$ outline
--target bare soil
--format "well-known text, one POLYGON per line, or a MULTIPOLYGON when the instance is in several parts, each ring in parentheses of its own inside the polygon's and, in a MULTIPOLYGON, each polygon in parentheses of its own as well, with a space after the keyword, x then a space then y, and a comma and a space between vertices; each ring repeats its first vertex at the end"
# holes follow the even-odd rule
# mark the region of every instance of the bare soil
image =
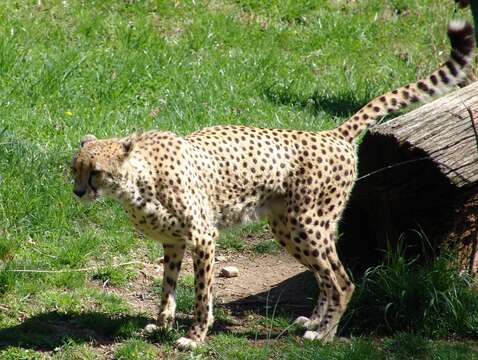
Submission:
POLYGON ((241 312, 245 310, 258 311, 261 307, 284 303, 289 308, 305 308, 309 307, 316 288, 315 282, 312 275, 300 264, 288 254, 282 252, 277 254, 254 255, 248 254, 235 254, 228 257, 226 261, 218 263, 216 267, 216 275, 222 266, 236 266, 239 270, 239 277, 229 278, 216 277, 215 290, 217 302, 229 308, 235 312, 241 312))
MULTIPOLYGON (((259 255, 249 252, 240 253, 235 252, 218 256, 219 260, 215 265, 215 276, 214 291, 216 304, 229 310, 235 315, 253 312, 260 314, 268 311, 272 306, 276 306, 280 309, 294 313, 299 312, 304 316, 304 311, 309 310, 313 307, 313 302, 317 289, 315 281, 311 273, 288 254, 284 252, 259 255), (236 266, 239 270, 239 276, 232 278, 219 277, 220 269, 225 266, 236 266)), ((159 302, 159 296, 153 293, 151 288, 152 280, 162 278, 162 264, 145 263, 138 276, 127 288, 119 288, 104 286, 105 292, 114 293, 127 299, 137 312, 156 316, 159 302)), ((191 257, 186 255, 181 272, 181 276, 187 273, 193 273, 191 257)))

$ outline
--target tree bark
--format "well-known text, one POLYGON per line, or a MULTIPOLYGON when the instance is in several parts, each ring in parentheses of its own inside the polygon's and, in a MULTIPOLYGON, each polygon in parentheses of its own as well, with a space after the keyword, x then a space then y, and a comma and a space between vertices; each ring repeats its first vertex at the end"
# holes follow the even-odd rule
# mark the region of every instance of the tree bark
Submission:
POLYGON ((405 252, 412 254, 434 254, 438 251, 451 248, 458 251, 460 267, 476 273, 478 269, 478 226, 478 83, 474 83, 396 118, 373 127, 364 138, 359 150, 359 176, 348 207, 345 212, 342 224, 343 239, 341 245, 346 256, 356 261, 358 269, 380 262, 384 249, 397 247, 400 240, 406 248, 405 252), (477 119, 474 124, 475 111, 477 119))

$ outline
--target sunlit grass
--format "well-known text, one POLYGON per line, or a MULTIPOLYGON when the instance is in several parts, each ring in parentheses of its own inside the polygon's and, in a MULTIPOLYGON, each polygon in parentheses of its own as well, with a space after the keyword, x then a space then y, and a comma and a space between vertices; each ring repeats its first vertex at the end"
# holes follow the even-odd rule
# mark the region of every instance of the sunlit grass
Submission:
MULTIPOLYGON (((171 337, 165 347, 139 337, 138 332, 148 316, 139 313, 124 299, 101 289, 102 283, 124 292, 138 278, 136 267, 118 268, 112 265, 132 260, 157 262, 162 253, 161 246, 137 237, 117 203, 107 201, 84 204, 73 199, 69 163, 81 137, 88 132, 100 137, 121 136, 138 130, 157 128, 184 134, 213 124, 244 124, 257 126, 317 130, 333 127, 376 95, 428 73, 443 59, 447 50, 446 23, 453 14, 453 1, 366 0, 362 2, 332 1, 241 0, 195 1, 117 1, 113 0, 69 1, 5 0, 0 9, 0 243, 0 358, 11 359, 52 357, 57 358, 151 358, 160 356, 181 357, 170 349, 171 337), (70 332, 57 340, 54 330, 50 337, 34 337, 17 329, 24 321, 40 319, 39 329, 57 320, 57 312, 72 315, 63 320, 98 333, 113 344, 111 353, 106 354, 81 333, 70 332), (100 264, 98 270, 61 273, 12 273, 12 269, 76 270, 100 264), (29 340, 33 345, 16 344, 15 339, 29 340), (49 355, 41 353, 46 345, 49 355)), ((265 358, 346 358, 370 352, 369 358, 379 358, 389 351, 367 340, 335 345, 300 344, 290 335, 276 348, 263 348, 250 339, 224 334, 211 336, 210 349, 197 351, 206 357, 265 358)), ((223 234, 219 242, 219 250, 251 250, 257 253, 274 253, 277 249, 270 239, 248 246, 247 237, 261 235, 265 225, 261 223, 223 234)), ((178 307, 187 314, 194 303, 192 278, 180 284, 178 307)), ((449 359, 459 350, 449 350, 449 359)), ((467 347, 462 356, 471 356, 467 347)))

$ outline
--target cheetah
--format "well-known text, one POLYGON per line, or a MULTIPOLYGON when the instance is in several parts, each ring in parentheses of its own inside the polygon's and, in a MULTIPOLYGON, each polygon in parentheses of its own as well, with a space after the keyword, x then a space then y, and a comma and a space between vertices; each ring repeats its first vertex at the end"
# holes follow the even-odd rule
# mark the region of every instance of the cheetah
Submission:
POLYGON ((167 131, 152 131, 134 134, 123 138, 97 139, 92 135, 85 135, 73 160, 74 192, 77 197, 90 200, 103 196, 114 198, 120 202, 137 229, 146 235, 161 242, 164 248, 164 265, 163 288, 157 326, 171 327, 175 314, 175 289, 186 247, 192 253, 195 280, 194 320, 186 336, 177 340, 177 347, 190 350, 204 341, 209 327, 213 324, 212 293, 215 244, 220 230, 247 221, 266 217, 274 237, 289 253, 314 274, 319 290, 318 299, 310 317, 300 317, 295 321, 305 329, 304 339, 333 340, 339 322, 354 291, 354 286, 338 257, 335 244, 337 225, 351 192, 357 172, 357 138, 380 118, 414 103, 427 101, 430 97, 451 89, 465 79, 472 55, 473 29, 469 23, 453 20, 447 29, 452 49, 448 60, 428 77, 387 93, 372 100, 345 122, 332 130, 313 132, 240 126, 217 126, 206 128, 183 137, 167 131))

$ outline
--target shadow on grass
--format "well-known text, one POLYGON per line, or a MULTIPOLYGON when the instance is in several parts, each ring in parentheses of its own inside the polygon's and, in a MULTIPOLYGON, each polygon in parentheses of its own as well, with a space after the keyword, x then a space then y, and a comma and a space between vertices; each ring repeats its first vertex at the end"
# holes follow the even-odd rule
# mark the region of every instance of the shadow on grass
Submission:
POLYGON ((345 93, 338 97, 334 95, 326 96, 316 91, 310 96, 305 96, 295 93, 288 88, 283 88, 269 87, 264 90, 264 96, 270 101, 275 104, 291 106, 308 111, 314 115, 324 112, 332 116, 347 117, 360 109, 363 105, 367 103, 368 99, 360 100, 356 99, 356 95, 352 92, 345 93))
MULTIPOLYGON (((116 317, 108 314, 96 312, 74 313, 65 313, 53 311, 40 314, 27 319, 21 324, 8 328, 0 329, 0 350, 10 347, 18 347, 40 351, 49 351, 63 345, 68 338, 76 343, 89 342, 100 345, 106 345, 134 336, 154 319, 139 315, 123 315, 116 317)), ((313 274, 307 270, 272 286, 269 290, 254 294, 226 303, 216 306, 229 309, 232 315, 245 320, 234 324, 225 319, 217 318, 210 332, 211 335, 231 332, 236 336, 260 341, 273 339, 281 334, 284 327, 290 324, 295 317, 303 315, 308 316, 314 307, 317 294, 317 286, 313 274), (251 314, 255 314, 265 318, 262 330, 252 328, 246 318, 251 314), (289 319, 284 323, 274 324, 276 318, 289 319)), ((172 344, 191 324, 190 314, 177 314, 177 328, 180 332, 161 332, 150 337, 148 341, 172 344)))
POLYGON ((95 312, 81 313, 62 313, 54 311, 40 314, 26 320, 19 325, 10 328, 0 329, 0 350, 4 349, 11 346, 28 349, 48 351, 62 345, 66 339, 71 339, 77 342, 92 342, 100 344, 108 344, 113 342, 117 339, 125 338, 130 336, 136 331, 141 330, 148 322, 148 318, 141 316, 129 316, 113 317, 109 315, 95 312))

